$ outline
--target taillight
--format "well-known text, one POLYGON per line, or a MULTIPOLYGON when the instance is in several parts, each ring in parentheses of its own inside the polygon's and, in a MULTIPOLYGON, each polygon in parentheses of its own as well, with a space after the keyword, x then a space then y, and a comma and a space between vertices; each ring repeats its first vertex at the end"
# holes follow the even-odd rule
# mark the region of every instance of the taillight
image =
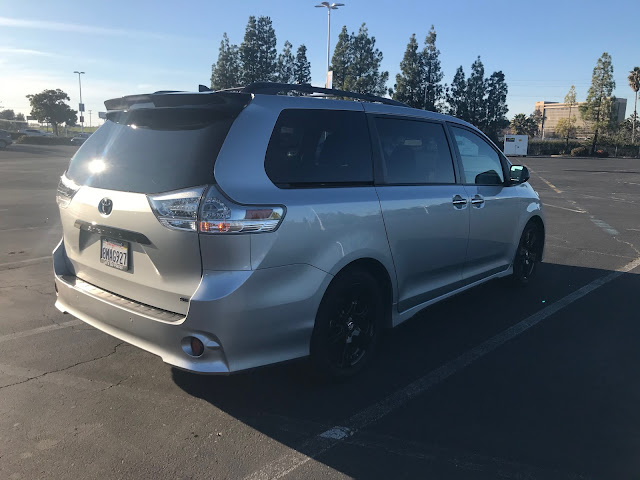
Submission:
POLYGON ((66 174, 63 174, 60 178, 60 180, 57 188, 56 199, 57 204, 62 208, 66 208, 70 203, 73 197, 81 187, 71 180, 66 177, 66 174))
POLYGON ((284 208, 280 206, 243 206, 234 203, 220 193, 214 186, 210 186, 201 203, 199 218, 199 229, 200 233, 217 234, 252 233, 272 232, 278 227, 284 217, 284 208))
POLYGON ((156 195, 147 195, 149 203, 153 212, 161 224, 168 228, 178 230, 193 231, 197 230, 198 209, 205 186, 174 191, 156 195))

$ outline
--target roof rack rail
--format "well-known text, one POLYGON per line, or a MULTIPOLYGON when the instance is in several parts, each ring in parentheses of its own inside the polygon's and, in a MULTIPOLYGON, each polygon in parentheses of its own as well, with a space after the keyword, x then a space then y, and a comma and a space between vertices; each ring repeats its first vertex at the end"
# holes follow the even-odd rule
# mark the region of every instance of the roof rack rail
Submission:
POLYGON ((326 96, 342 97, 351 98, 390 105, 408 107, 407 104, 391 99, 369 94, 364 94, 334 89, 313 86, 309 84, 291 84, 268 82, 255 82, 243 88, 238 87, 224 91, 237 91, 245 93, 276 95, 280 92, 285 92, 294 91, 311 94, 322 94, 326 96))

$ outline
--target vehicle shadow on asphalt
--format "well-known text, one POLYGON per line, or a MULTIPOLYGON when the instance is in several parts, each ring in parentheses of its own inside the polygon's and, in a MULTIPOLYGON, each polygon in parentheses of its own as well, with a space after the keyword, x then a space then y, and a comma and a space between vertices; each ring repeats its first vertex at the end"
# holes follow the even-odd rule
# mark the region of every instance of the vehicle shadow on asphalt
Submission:
MULTIPOLYGON (((493 281, 427 308, 396 329, 388 331, 378 356, 369 369, 350 381, 339 383, 323 382, 313 375, 308 361, 304 360, 263 368, 227 377, 198 376, 172 368, 173 381, 187 393, 205 400, 221 410, 266 435, 294 449, 299 449, 303 440, 342 423, 352 415, 400 389, 422 376, 592 281, 609 273, 605 270, 543 263, 533 284, 525 288, 514 288, 503 280, 493 281)), ((640 276, 627 274, 617 281, 637 281, 640 276)), ((347 474, 358 476, 357 468, 353 466, 347 474)), ((339 470, 338 465, 329 465, 339 470)))

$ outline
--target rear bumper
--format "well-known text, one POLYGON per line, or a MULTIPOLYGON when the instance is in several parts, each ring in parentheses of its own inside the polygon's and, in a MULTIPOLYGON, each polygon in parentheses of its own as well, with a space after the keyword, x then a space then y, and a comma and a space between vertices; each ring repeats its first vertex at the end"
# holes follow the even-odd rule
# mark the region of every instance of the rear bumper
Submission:
POLYGON ((332 276, 312 266, 299 264, 251 271, 205 271, 200 284, 190 302, 187 316, 171 314, 118 297, 90 286, 75 277, 66 258, 63 241, 53 251, 54 275, 58 293, 56 308, 72 315, 106 333, 161 357, 163 361, 179 368, 200 373, 225 374, 309 355, 309 344, 317 310, 322 296, 332 276), (188 337, 198 337, 205 344, 205 352, 198 358, 188 354, 188 337))

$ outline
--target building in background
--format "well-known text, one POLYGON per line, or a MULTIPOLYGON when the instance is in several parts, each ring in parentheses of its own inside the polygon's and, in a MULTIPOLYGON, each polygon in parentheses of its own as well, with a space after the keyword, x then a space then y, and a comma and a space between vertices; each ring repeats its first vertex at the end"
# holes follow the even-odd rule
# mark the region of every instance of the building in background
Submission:
MULTIPOLYGON (((535 103, 535 111, 540 111, 543 115, 543 123, 541 129, 541 134, 543 138, 556 137, 555 128, 561 118, 569 119, 569 113, 570 109, 568 104, 556 102, 539 101, 535 103)), ((577 137, 583 137, 590 135, 591 131, 589 127, 583 119, 579 108, 585 102, 579 102, 571 107, 571 116, 576 118, 577 137)), ((621 123, 625 118, 627 100, 624 98, 616 98, 615 103, 617 115, 616 120, 621 123)))

